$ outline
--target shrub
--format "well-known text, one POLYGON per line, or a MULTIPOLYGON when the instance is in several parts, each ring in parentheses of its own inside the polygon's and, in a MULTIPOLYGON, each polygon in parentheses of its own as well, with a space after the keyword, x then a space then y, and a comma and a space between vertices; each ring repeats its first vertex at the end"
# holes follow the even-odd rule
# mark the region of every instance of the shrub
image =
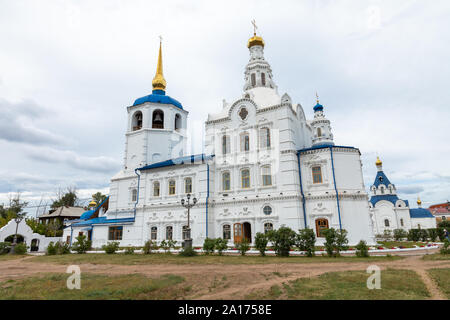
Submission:
POLYGON ((369 257, 369 249, 366 242, 363 240, 361 240, 356 246, 356 256, 359 257, 369 257))
POLYGON ((267 248, 268 240, 269 242, 267 235, 263 233, 258 232, 255 236, 255 246, 258 251, 259 251, 261 256, 265 256, 265 252, 267 248))
POLYGON ((215 240, 215 248, 220 256, 221 254, 222 256, 223 251, 227 249, 228 248, 227 243, 228 245, 228 240, 226 239, 218 238, 216 239, 215 240))
POLYGON ((341 230, 336 230, 333 228, 329 228, 331 229, 324 230, 325 238, 326 239, 325 246, 328 256, 333 257, 341 256, 340 255, 340 251, 348 249, 347 243, 348 243, 347 235, 347 231, 343 229, 341 230))
POLYGON ((170 252, 171 247, 172 249, 176 249, 175 248, 177 241, 170 239, 167 242, 168 250, 169 254, 170 252))
POLYGON ((437 231, 437 235, 440 241, 444 241, 445 237, 444 229, 443 227, 439 227, 435 230, 437 231))
POLYGON ((126 247, 124 253, 125 254, 134 254, 134 252, 135 248, 133 247, 126 247))
POLYGON ((250 249, 249 241, 245 238, 240 242, 236 243, 236 246, 242 256, 245 256, 246 252, 250 249))
POLYGON ((66 254, 70 253, 70 248, 69 244, 59 241, 55 243, 54 242, 50 242, 46 250, 46 255, 59 255, 66 254))
POLYGON ((438 226, 440 228, 444 228, 448 230, 450 230, 450 220, 444 220, 440 222, 439 221, 438 226))
POLYGON ((20 255, 26 254, 28 247, 25 242, 22 242, 15 245, 14 253, 20 255))
POLYGON ((440 253, 443 254, 450 254, 450 241, 447 239, 444 240, 444 244, 443 246, 440 250, 440 253))
POLYGON ((438 229, 434 228, 433 228, 426 230, 428 231, 428 235, 430 239, 432 242, 436 241, 436 240, 438 237, 438 229))
POLYGON ((207 238, 204 240, 203 249, 205 255, 210 255, 208 254, 214 253, 215 247, 215 240, 211 238, 207 238))
POLYGON ((402 229, 395 229, 393 235, 394 233, 394 239, 397 241, 399 241, 403 239, 407 238, 408 234, 407 231, 406 231, 402 229))
POLYGON ((419 239, 423 241, 424 242, 428 240, 428 231, 425 229, 419 229, 419 239))
POLYGON ((190 257, 191 256, 196 256, 199 254, 191 247, 189 248, 183 248, 179 253, 180 256, 190 257))
POLYGON ((156 242, 154 242, 150 240, 149 240, 147 241, 146 241, 143 248, 143 252, 144 254, 148 254, 152 253, 153 250, 157 250, 157 247, 156 242))
POLYGON ((91 248, 91 241, 87 239, 85 235, 81 235, 77 237, 76 238, 77 241, 72 245, 72 249, 78 253, 79 254, 84 254, 88 250, 91 248))
POLYGON ((410 241, 419 241, 420 239, 420 230, 418 229, 410 229, 408 233, 407 239, 410 241))
POLYGON ((162 240, 160 244, 160 246, 165 252, 166 254, 170 248, 168 245, 168 242, 166 240, 162 240))
POLYGON ((282 227, 277 230, 273 230, 267 233, 269 239, 272 243, 277 256, 289 256, 290 251, 292 246, 294 246, 296 241, 296 232, 291 229, 287 227, 282 227))
POLYGON ((297 235, 296 244, 298 248, 302 251, 305 251, 307 256, 310 257, 314 256, 315 244, 316 240, 315 233, 313 229, 305 228, 307 229, 303 229, 299 230, 299 234, 297 235))
POLYGON ((108 242, 107 244, 102 246, 102 249, 106 252, 104 253, 110 254, 114 254, 119 248, 119 242, 108 242))
POLYGON ((8 242, 0 242, 0 255, 7 254, 10 250, 10 245, 12 245, 8 242))
POLYGON ((388 229, 387 229, 386 230, 385 229, 383 233, 383 237, 385 240, 389 240, 392 239, 392 231, 388 229))
POLYGON ((47 247, 46 250, 46 255, 54 255, 58 254, 55 252, 57 252, 54 242, 50 242, 47 247))

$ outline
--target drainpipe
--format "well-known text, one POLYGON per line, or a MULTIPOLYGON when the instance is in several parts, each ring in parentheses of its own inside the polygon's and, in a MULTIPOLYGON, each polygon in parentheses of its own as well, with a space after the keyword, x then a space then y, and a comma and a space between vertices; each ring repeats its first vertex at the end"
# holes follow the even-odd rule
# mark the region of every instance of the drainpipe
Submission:
POLYGON ((208 237, 208 211, 209 193, 209 183, 210 185, 209 179, 209 175, 210 173, 209 169, 209 165, 207 162, 207 189, 206 206, 206 237, 208 237))
POLYGON ((134 207, 134 220, 136 216, 136 210, 139 199, 139 195, 140 181, 140 174, 138 172, 139 169, 135 169, 135 172, 138 177, 137 195, 136 201, 134 207))
POLYGON ((307 228, 306 213, 305 197, 304 195, 302 183, 301 169, 300 162, 300 152, 297 152, 298 163, 299 177, 300 185, 300 189, 302 197, 302 202, 304 217, 304 221, 305 229, 307 228))
POLYGON ((73 227, 71 223, 71 228, 70 243, 70 248, 72 246, 72 242, 73 232, 73 227))
POLYGON ((339 196, 336 184, 335 173, 334 165, 333 152, 332 146, 330 146, 331 159, 332 165, 332 169, 334 185, 335 190, 336 194, 337 206, 338 211, 339 223, 340 230, 342 230, 341 217, 340 213, 339 196))

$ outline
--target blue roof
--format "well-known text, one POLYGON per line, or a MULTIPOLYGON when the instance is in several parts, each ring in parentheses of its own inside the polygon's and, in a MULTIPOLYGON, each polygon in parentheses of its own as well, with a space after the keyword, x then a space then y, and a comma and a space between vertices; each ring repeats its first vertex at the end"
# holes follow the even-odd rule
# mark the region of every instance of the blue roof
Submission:
POLYGON ((215 155, 210 155, 206 156, 205 154, 199 154, 197 155, 193 155, 181 157, 163 161, 161 162, 155 163, 136 169, 137 170, 145 170, 158 168, 176 165, 187 164, 199 163, 199 162, 203 163, 213 158, 214 156, 215 155))
POLYGON ((329 147, 338 148, 344 148, 358 150, 357 148, 349 146, 335 146, 334 144, 324 143, 325 144, 321 144, 307 148, 302 149, 298 150, 297 151, 297 152, 301 152, 313 150, 325 148, 331 148, 329 147))
POLYGON ((317 103, 314 107, 313 109, 314 111, 315 112, 319 111, 323 111, 323 106, 321 104, 317 103))
POLYGON ((378 171, 376 177, 375 176, 374 186, 378 188, 378 186, 382 184, 386 186, 390 185, 391 183, 387 177, 384 173, 383 171, 378 171))
POLYGON ((152 94, 136 99, 133 105, 134 106, 148 102, 164 104, 170 104, 175 106, 183 110, 181 103, 174 99, 169 96, 165 95, 165 91, 161 90, 154 90, 153 89, 152 94))
POLYGON ((134 222, 134 218, 130 218, 112 219, 107 219, 107 217, 99 217, 97 218, 92 219, 84 221, 83 221, 73 224, 73 226, 87 226, 97 224, 117 224, 134 222))
POLYGON ((90 218, 93 214, 96 211, 94 210, 87 210, 89 211, 85 211, 80 217, 81 220, 86 220, 90 218))
POLYGON ((431 213, 429 210, 422 208, 417 208, 413 209, 410 209, 410 217, 413 218, 435 218, 431 213))
MULTIPOLYGON (((369 201, 371 202, 374 207, 376 203, 383 200, 391 202, 394 206, 398 200, 400 200, 397 195, 374 195, 376 196, 372 196, 369 201)), ((409 206, 409 204, 408 200, 401 200, 405 202, 406 206, 409 206)))

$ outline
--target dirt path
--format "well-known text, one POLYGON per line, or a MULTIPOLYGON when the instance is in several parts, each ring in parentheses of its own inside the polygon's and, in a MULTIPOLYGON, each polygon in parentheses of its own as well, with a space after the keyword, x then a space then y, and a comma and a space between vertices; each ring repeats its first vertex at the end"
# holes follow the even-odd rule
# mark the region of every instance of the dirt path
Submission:
MULTIPOLYGON (((422 255, 408 255, 401 260, 387 261, 361 262, 307 263, 264 264, 244 265, 208 265, 192 264, 184 265, 168 264, 134 265, 90 264, 80 264, 81 272, 111 275, 115 275, 139 273, 151 277, 158 277, 165 274, 174 274, 183 276, 192 287, 192 295, 186 298, 195 299, 241 299, 256 290, 264 290, 276 285, 280 285, 284 282, 301 278, 318 276, 327 272, 333 272, 359 270, 366 270, 369 265, 374 264, 384 270, 388 268, 397 269, 412 269, 420 275, 431 295, 431 299, 446 299, 434 282, 427 273, 426 269, 437 268, 450 268, 450 260, 422 260, 422 255)), ((12 278, 21 278, 42 273, 54 272, 65 273, 68 266, 51 263, 42 263, 26 261, 34 257, 26 257, 19 260, 8 260, 0 262, 0 281, 12 278)))

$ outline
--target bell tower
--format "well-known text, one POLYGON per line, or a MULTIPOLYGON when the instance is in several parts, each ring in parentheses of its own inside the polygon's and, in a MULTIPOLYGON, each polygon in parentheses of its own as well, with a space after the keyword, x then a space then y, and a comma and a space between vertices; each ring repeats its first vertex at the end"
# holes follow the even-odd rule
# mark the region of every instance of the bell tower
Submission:
POLYGON ((312 146, 329 145, 334 145, 333 139, 333 135, 331 131, 331 125, 329 120, 325 116, 323 111, 324 107, 319 103, 319 99, 317 93, 316 94, 317 102, 313 109, 314 111, 314 118, 310 123, 312 130, 312 146))
POLYGON ((186 133, 188 112, 184 110, 181 103, 166 94, 166 81, 163 74, 162 49, 161 39, 159 49, 156 71, 152 84, 153 89, 151 94, 140 98, 136 99, 133 105, 127 108, 128 114, 128 123, 126 135, 126 143, 124 161, 124 170, 131 170, 154 163, 180 157, 185 155, 187 138, 186 133))

